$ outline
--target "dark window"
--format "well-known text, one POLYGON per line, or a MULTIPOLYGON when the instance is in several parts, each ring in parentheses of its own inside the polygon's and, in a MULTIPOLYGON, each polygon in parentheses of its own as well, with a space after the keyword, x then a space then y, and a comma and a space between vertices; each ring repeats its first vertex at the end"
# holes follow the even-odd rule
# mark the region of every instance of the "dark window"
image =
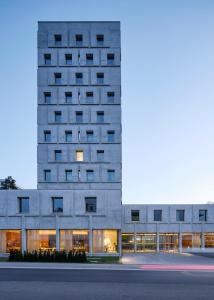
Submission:
POLYGON ((51 180, 51 170, 44 170, 44 179, 45 181, 50 182, 51 180))
POLYGON ((22 213, 29 213, 29 197, 20 197, 19 200, 19 212, 22 213))
POLYGON ((86 97, 87 103, 92 103, 93 101, 93 92, 86 92, 86 97))
POLYGON ((44 141, 47 142, 51 142, 51 131, 49 130, 45 130, 44 133, 44 141))
POLYGON ((104 150, 97 150, 97 159, 99 162, 104 161, 104 150))
POLYGON ((104 112, 103 111, 99 111, 98 113, 97 111, 97 122, 99 123, 103 123, 104 121, 104 112))
POLYGON ((92 170, 87 170, 86 173, 87 181, 93 181, 94 179, 94 171, 92 170))
POLYGON ((183 222, 185 218, 185 211, 183 210, 176 210, 176 221, 181 222, 183 222))
POLYGON ((94 140, 94 133, 91 129, 89 132, 89 129, 86 133, 87 138, 87 142, 93 142, 94 140))
POLYGON ((72 92, 65 92, 65 102, 68 103, 72 103, 72 92))
POLYGON ((58 34, 57 34, 54 36, 55 40, 55 44, 56 46, 60 46, 62 42, 62 36, 58 34))
POLYGON ((72 54, 65 54, 65 59, 66 65, 72 65, 72 54))
POLYGON ((199 209, 199 221, 201 221, 204 222, 202 221, 206 222, 207 220, 207 210, 205 210, 201 209, 200 211, 199 209))
POLYGON ((83 82, 83 74, 81 73, 76 73, 76 84, 82 84, 83 82))
POLYGON ((59 213, 57 212, 63 212, 63 198, 61 197, 54 197, 52 198, 53 204, 53 212, 59 213))
POLYGON ((76 37, 76 45, 78 46, 82 46, 83 44, 83 35, 79 34, 77 34, 76 37))
POLYGON ((115 170, 108 170, 108 181, 110 182, 115 181, 115 170))
POLYGON ((55 111, 55 122, 61 122, 62 120, 62 113, 59 111, 55 111))
POLYGON ((50 104, 51 102, 51 93, 49 92, 44 92, 44 101, 46 104, 50 104))
POLYGON ((114 103, 114 99, 115 93, 113 92, 107 92, 107 99, 108 103, 114 103))
POLYGON ((97 73, 97 84, 104 84, 104 73, 97 73))
POLYGON ((93 54, 92 53, 88 53, 87 55, 86 53, 86 63, 89 64, 93 64, 93 54))
POLYGON ((109 53, 108 55, 107 53, 107 64, 113 64, 114 62, 114 58, 115 58, 113 53, 109 53))
POLYGON ((100 34, 96 36, 97 44, 97 45, 102 46, 104 43, 104 35, 100 34))
POLYGON ((44 61, 45 65, 50 65, 51 63, 51 54, 44 54, 44 61))
POLYGON ((131 221, 139 221, 139 210, 132 210, 131 213, 131 221))
POLYGON ((77 111, 76 114, 76 122, 78 123, 82 123, 83 121, 83 112, 81 111, 77 111))
POLYGON ((62 74, 60 73, 54 73, 55 80, 55 84, 61 84, 62 80, 62 74))
POLYGON ((87 197, 86 196, 85 201, 86 212, 96 212, 96 197, 87 197))
POLYGON ((108 142, 112 143, 115 142, 115 131, 108 131, 107 134, 107 138, 108 142))
POLYGON ((61 161, 62 159, 62 151, 60 150, 55 150, 54 153, 56 162, 57 161, 61 161))
POLYGON ((162 210, 154 210, 154 221, 159 222, 157 221, 161 222, 162 220, 162 210))
POLYGON ((72 142, 72 131, 65 131, 65 141, 68 142, 72 142))
POLYGON ((66 177, 66 181, 73 181, 73 177, 72 170, 66 170, 65 173, 66 177))

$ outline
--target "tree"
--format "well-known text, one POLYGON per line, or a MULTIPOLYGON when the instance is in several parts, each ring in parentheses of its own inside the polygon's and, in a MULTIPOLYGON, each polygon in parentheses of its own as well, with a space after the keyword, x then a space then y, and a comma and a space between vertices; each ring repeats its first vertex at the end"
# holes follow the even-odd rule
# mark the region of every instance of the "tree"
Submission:
POLYGON ((16 181, 11 177, 13 176, 8 176, 8 177, 4 179, 5 180, 1 182, 1 189, 5 190, 12 189, 18 189, 20 188, 16 185, 16 181))

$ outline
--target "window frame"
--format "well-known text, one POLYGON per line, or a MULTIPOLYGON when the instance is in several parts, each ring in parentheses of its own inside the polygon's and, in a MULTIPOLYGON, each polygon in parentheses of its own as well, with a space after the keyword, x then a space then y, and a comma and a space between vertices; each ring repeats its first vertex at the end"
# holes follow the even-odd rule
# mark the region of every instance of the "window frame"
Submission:
POLYGON ((154 209, 153 212, 153 218, 154 222, 162 222, 162 209, 154 209), (155 214, 160 213, 159 217, 160 215, 160 218, 157 218, 158 215, 155 214))
POLYGON ((22 214, 28 214, 30 211, 30 204, 29 202, 30 198, 25 196, 26 197, 18 197, 19 207, 19 213, 22 214), (22 201, 24 200, 27 200, 27 208, 26 212, 24 208, 23 210, 23 205, 22 201))
POLYGON ((54 196, 56 197, 52 197, 52 212, 55 213, 63 213, 63 197, 54 196), (61 203, 62 201, 62 209, 60 210, 56 210, 55 207, 55 201, 58 200, 59 202, 59 199, 61 203))
POLYGON ((96 213, 97 211, 97 197, 85 197, 85 212, 88 213, 96 213), (88 203, 86 202, 88 201, 90 202, 90 200, 94 200, 94 203, 88 203), (89 208, 91 209, 88 209, 89 208))
POLYGON ((132 209, 131 212, 131 221, 134 222, 140 222, 140 210, 134 209, 132 209), (135 216, 133 215, 136 214, 135 216))

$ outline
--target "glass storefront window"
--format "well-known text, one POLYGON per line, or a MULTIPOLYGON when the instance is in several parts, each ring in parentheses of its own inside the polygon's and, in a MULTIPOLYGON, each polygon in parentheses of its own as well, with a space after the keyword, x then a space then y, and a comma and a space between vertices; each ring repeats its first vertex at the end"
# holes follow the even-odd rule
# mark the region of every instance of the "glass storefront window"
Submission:
POLYGON ((68 252, 68 251, 72 250, 77 251, 82 251, 89 252, 89 235, 88 230, 60 230, 60 250, 64 250, 68 252))
POLYGON ((134 252, 134 234, 122 234, 122 248, 123 252, 134 252))
POLYGON ((205 233, 204 236, 205 248, 214 248, 214 233, 205 233))
POLYGON ((19 230, 0 230, 0 252, 5 253, 11 252, 9 251, 11 250, 21 250, 21 231, 19 230))
POLYGON ((32 251, 37 250, 48 251, 55 251, 56 249, 56 230, 27 230, 27 250, 31 252, 32 251))
POLYGON ((96 253, 117 253, 118 251, 118 234, 117 230, 93 230, 93 252, 96 253))
POLYGON ((157 246, 156 235, 155 233, 147 234, 139 234, 139 232, 136 236, 136 242, 137 252, 155 252, 157 250, 157 246))
POLYGON ((174 233, 160 233, 159 236, 159 250, 162 251, 167 251, 165 252, 172 251, 177 251, 178 249, 179 243, 178 234, 174 233))
POLYGON ((183 234, 182 235, 182 248, 200 248, 201 246, 201 234, 199 233, 185 233, 183 234))

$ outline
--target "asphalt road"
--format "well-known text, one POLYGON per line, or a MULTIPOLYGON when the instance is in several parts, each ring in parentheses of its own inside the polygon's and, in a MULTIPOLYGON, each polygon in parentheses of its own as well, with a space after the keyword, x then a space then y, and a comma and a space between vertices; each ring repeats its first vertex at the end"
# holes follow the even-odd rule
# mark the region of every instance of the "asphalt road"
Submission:
POLYGON ((197 300, 199 299, 214 300, 214 272, 165 271, 137 271, 87 270, 47 270, 25 269, 0 269, 0 300, 41 300, 39 299, 52 300, 68 300, 84 299, 91 300, 108 300, 121 299, 125 300, 129 299, 133 300, 137 299, 144 300, 181 300, 197 300))

